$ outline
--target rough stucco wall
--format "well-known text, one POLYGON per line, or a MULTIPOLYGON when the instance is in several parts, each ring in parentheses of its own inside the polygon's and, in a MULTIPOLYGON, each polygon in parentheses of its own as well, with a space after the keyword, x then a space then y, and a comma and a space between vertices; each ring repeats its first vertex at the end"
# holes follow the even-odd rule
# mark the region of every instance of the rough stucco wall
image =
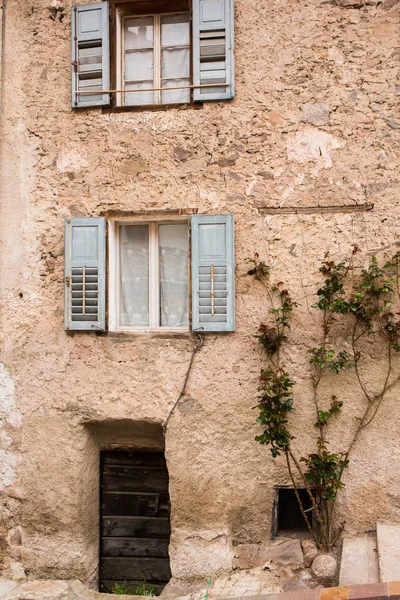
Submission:
MULTIPOLYGON (((266 308, 262 292, 246 275, 245 258, 259 250, 299 302, 285 359, 297 382, 294 442, 300 451, 312 447, 312 411, 304 339, 313 344, 317 329, 307 309, 318 278, 318 261, 325 250, 342 258, 356 241, 368 253, 392 245, 399 230, 399 41, 400 3, 390 0, 353 9, 312 0, 306 2, 235 0, 237 98, 231 103, 205 104, 202 109, 106 114, 98 110, 72 112, 70 108, 70 2, 65 2, 66 16, 62 22, 49 20, 49 0, 7 2, 3 136, 1 151, 1 360, 0 407, 4 479, 2 493, 3 531, 7 533, 3 566, 18 575, 24 567, 37 577, 77 577, 93 584, 97 565, 97 478, 99 441, 86 425, 120 419, 162 423, 180 392, 194 343, 191 338, 113 337, 84 334, 66 335, 63 329, 63 217, 97 215, 105 209, 136 210, 196 207, 201 212, 234 212, 236 227, 237 295, 237 333, 230 335, 209 335, 196 357, 186 396, 171 420, 165 441, 171 484, 172 516, 171 561, 175 577, 208 575, 231 567, 235 544, 269 539, 274 485, 288 483, 285 466, 253 441, 257 432, 253 408, 262 356, 253 336, 266 308), (259 207, 331 205, 375 202, 373 213, 263 216, 259 207)), ((347 476, 342 508, 348 533, 372 528, 377 518, 400 518, 400 483, 397 472, 399 418, 394 390, 374 425, 360 440, 347 476)), ((334 385, 344 392, 347 415, 357 415, 360 398, 350 373, 334 385)), ((339 448, 350 432, 339 422, 335 433, 339 448)), ((382 367, 375 361, 370 378, 382 375, 382 367)), ((125 441, 135 445, 135 434, 125 441)))

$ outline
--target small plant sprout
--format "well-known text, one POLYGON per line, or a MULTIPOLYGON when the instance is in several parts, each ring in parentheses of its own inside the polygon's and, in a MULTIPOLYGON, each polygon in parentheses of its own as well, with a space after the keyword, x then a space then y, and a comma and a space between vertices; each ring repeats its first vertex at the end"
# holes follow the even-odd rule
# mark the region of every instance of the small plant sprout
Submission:
POLYGON ((204 596, 205 599, 208 599, 210 597, 210 593, 209 593, 211 590, 212 583, 213 582, 209 581, 207 583, 207 588, 206 592, 204 596))
POLYGON ((147 585, 145 580, 136 588, 135 595, 144 596, 149 596, 154 597, 155 595, 155 590, 154 586, 148 585, 150 586, 147 585))
POLYGON ((127 595, 131 594, 131 592, 130 588, 126 585, 126 581, 122 582, 124 583, 114 583, 112 587, 112 592, 113 594, 122 595, 127 595))

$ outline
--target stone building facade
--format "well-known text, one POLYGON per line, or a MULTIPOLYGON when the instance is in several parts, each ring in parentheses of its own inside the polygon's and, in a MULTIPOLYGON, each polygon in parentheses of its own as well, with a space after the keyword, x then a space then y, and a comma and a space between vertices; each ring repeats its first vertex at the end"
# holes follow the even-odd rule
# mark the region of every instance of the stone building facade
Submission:
MULTIPOLYGON (((317 335, 317 327, 308 309, 319 280, 318 263, 326 250, 334 257, 347 256, 356 242, 365 255, 390 251, 399 232, 400 72, 400 3, 396 0, 303 0, 235 0, 235 99, 174 106, 117 111, 100 108, 71 108, 71 0, 5 0, 2 10, 3 28, 0 171, 1 305, 0 432, 1 565, 5 574, 43 578, 78 578, 95 588, 98 579, 100 450, 122 449, 166 451, 171 505, 170 561, 172 574, 177 578, 212 576, 233 566, 236 545, 269 541, 276 486, 289 484, 285 465, 253 440, 258 431, 254 411, 258 374, 264 359, 254 335, 267 310, 263 290, 248 277, 246 259, 258 251, 298 299, 289 346, 284 358, 296 381, 297 410, 292 419, 298 450, 312 449, 312 407, 305 340, 317 335), (234 215, 235 231, 236 331, 198 335, 190 332, 65 331, 64 326, 64 219, 103 217, 109 225, 112 214, 156 221, 200 215, 234 215), (163 426, 183 387, 195 343, 198 347, 185 391, 163 432, 163 426)), ((399 520, 400 504, 398 390, 393 389, 373 426, 360 437, 340 505, 350 534, 374 528, 377 518, 399 520)), ((361 400, 350 372, 337 383, 355 415, 361 400)), ((385 372, 378 356, 370 373, 371 384, 385 372)), ((348 438, 349 430, 338 423, 335 443, 348 438)))

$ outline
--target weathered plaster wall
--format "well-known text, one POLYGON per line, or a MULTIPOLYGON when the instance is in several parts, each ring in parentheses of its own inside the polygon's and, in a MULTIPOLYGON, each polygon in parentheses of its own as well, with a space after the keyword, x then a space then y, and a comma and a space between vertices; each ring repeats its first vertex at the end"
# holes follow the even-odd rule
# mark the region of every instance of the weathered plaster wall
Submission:
MULTIPOLYGON (((194 342, 193 338, 119 337, 85 334, 66 335, 63 329, 63 220, 65 216, 92 216, 108 209, 130 210, 196 208, 201 212, 234 212, 236 221, 237 331, 231 335, 208 335, 195 360, 186 395, 171 420, 165 440, 171 484, 172 516, 171 562, 174 576, 208 575, 231 567, 235 544, 269 539, 274 485, 288 483, 285 466, 253 441, 256 434, 254 405, 261 354, 253 336, 266 308, 261 290, 246 275, 245 259, 257 250, 275 269, 299 302, 285 359, 298 383, 296 409, 293 419, 298 450, 311 448, 312 415, 305 340, 312 340, 318 330, 308 311, 318 278, 318 261, 327 249, 336 257, 345 256, 356 241, 367 254, 392 246, 399 231, 399 115, 400 3, 395 0, 362 2, 354 9, 349 1, 235 0, 237 97, 230 103, 205 104, 202 109, 104 114, 99 109, 73 112, 70 107, 70 1, 65 0, 66 15, 62 22, 49 19, 50 0, 8 0, 0 166, 1 314, 0 425, 4 567, 18 575, 25 568, 38 577, 78 577, 93 584, 97 565, 98 448, 114 437, 133 447, 142 443, 135 432, 117 434, 117 420, 162 423, 181 390, 194 342), (374 202, 374 211, 365 213, 264 216, 260 207, 352 204, 374 202), (95 430, 111 420, 114 425, 100 434, 95 430)), ((393 390, 376 422, 360 440, 347 477, 342 509, 349 533, 372 528, 377 518, 400 518, 400 498, 397 390, 393 390)), ((358 415, 360 398, 350 373, 337 383, 347 400, 346 415, 358 415)), ((348 429, 338 423, 336 435, 338 450, 349 436, 348 429)), ((384 372, 377 360, 370 369, 371 383, 384 372)))

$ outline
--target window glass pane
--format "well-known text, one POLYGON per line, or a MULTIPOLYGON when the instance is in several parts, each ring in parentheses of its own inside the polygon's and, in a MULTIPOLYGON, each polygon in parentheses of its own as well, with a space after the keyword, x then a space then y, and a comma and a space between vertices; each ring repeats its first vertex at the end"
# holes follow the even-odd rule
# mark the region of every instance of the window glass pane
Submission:
POLYGON ((187 224, 159 225, 159 254, 160 286, 160 325, 163 327, 188 327, 188 229, 187 224))
MULTIPOLYGON (((183 103, 190 102, 190 89, 176 89, 178 90, 171 89, 171 91, 162 91, 162 103, 165 104, 183 103)), ((168 88, 170 87, 172 88, 182 86, 190 86, 190 79, 183 79, 175 80, 162 80, 162 87, 168 88)))
POLYGON ((161 41, 162 47, 182 45, 189 45, 189 16, 188 12, 183 14, 173 15, 165 15, 161 17, 161 41))
MULTIPOLYGON (((148 89, 154 87, 154 34, 153 17, 138 17, 124 19, 124 42, 125 46, 124 59, 124 89, 148 89)), ((133 92, 123 96, 125 105, 150 105, 154 103, 154 92, 133 92)))
POLYGON ((190 57, 189 48, 176 48, 174 49, 166 49, 162 50, 162 78, 180 78, 189 77, 190 73, 190 57))
POLYGON ((144 51, 136 51, 125 53, 125 68, 124 77, 125 81, 147 81, 150 83, 145 87, 149 88, 153 88, 154 68, 153 50, 146 50, 144 51))
MULTIPOLYGON (((147 92, 138 92, 128 93, 124 94, 125 99, 123 104, 128 105, 136 106, 145 105, 150 105, 154 104, 154 92, 149 91, 147 92)), ((125 89, 147 89, 152 88, 153 82, 139 82, 137 83, 129 83, 125 84, 125 89)))
POLYGON ((149 227, 146 225, 129 225, 120 227, 119 245, 120 257, 120 326, 149 326, 149 227))
POLYGON ((154 37, 153 28, 153 17, 138 17, 134 18, 126 18, 124 21, 124 42, 125 50, 130 49, 134 49, 153 48, 153 41, 154 37))

